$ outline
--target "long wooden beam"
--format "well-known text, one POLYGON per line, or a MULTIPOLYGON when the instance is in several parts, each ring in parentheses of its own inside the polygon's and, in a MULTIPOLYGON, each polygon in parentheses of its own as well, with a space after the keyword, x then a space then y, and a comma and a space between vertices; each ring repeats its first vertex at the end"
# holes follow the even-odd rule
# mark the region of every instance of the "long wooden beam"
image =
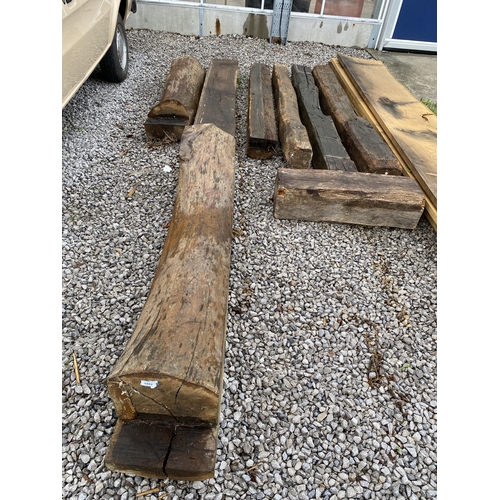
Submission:
POLYGON ((284 65, 280 64, 274 64, 273 68, 272 81, 273 89, 277 111, 278 130, 281 147, 286 160, 292 168, 307 169, 311 167, 311 163, 313 152, 306 128, 301 122, 296 93, 289 76, 288 68, 284 65))
POLYGON ((313 153, 312 163, 314 168, 319 169, 338 170, 357 171, 355 164, 351 159, 343 144, 332 119, 322 112, 319 99, 319 93, 310 68, 293 64, 292 69, 292 83, 297 95, 300 117, 307 130, 313 153))
POLYGON ((150 292, 131 338, 108 378, 107 385, 121 424, 115 429, 116 436, 106 456, 106 465, 113 470, 130 471, 148 477, 187 479, 203 479, 213 476, 217 445, 216 441, 222 391, 233 210, 235 163, 235 138, 212 124, 192 125, 185 129, 180 144, 180 162, 177 194, 172 219, 150 292), (155 445, 147 448, 142 435, 155 445))
POLYGON ((228 133, 234 137, 236 129, 236 120, 235 116, 236 106, 236 94, 238 71, 238 63, 236 60, 224 59, 212 59, 204 83, 196 115, 194 120, 194 124, 200 124, 213 123, 222 130, 228 133))
POLYGON ((272 157, 275 153, 275 147, 278 142, 278 137, 271 79, 271 71, 268 65, 258 63, 254 63, 251 67, 250 71, 248 97, 247 130, 246 152, 248 157, 266 159, 272 157))

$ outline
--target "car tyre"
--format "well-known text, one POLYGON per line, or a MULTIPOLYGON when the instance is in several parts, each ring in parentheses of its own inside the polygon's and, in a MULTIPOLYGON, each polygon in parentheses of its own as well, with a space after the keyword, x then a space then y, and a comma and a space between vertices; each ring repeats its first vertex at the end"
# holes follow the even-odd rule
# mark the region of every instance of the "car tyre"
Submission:
POLYGON ((103 79, 112 82, 118 83, 124 81, 126 78, 128 73, 129 59, 128 42, 125 27, 121 15, 118 15, 118 18, 115 33, 112 44, 100 62, 100 66, 103 79))

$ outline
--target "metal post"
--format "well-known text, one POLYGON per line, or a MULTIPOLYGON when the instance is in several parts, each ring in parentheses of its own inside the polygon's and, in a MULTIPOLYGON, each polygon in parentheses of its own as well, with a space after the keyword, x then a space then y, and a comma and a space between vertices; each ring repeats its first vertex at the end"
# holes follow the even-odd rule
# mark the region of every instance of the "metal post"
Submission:
POLYGON ((282 45, 286 45, 287 40, 290 16, 292 8, 292 0, 274 0, 273 7, 272 25, 271 30, 270 43, 279 43, 282 45))

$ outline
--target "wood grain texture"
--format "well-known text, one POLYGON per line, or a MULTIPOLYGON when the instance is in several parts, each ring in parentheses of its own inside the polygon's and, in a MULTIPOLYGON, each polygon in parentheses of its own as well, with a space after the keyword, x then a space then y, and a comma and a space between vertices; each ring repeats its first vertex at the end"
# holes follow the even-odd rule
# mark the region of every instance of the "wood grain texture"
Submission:
POLYGON ((402 175, 402 168, 399 162, 389 147, 369 122, 365 119, 361 117, 357 117, 344 122, 344 128, 345 134, 344 143, 349 154, 360 172, 367 172, 385 175, 402 175))
POLYGON ((319 100, 319 93, 310 68, 300 65, 292 65, 292 84, 296 92, 301 121, 305 125, 313 151, 312 163, 314 168, 319 169, 343 170, 356 171, 356 167, 343 145, 332 119, 322 112, 319 100))
POLYGON ((320 170, 304 170, 278 169, 275 186, 274 201, 274 216, 279 219, 334 222, 375 226, 382 226, 414 229, 418 223, 424 208, 424 195, 416 181, 407 177, 389 176, 367 173, 320 170))
POLYGON ((205 77, 205 71, 198 60, 191 56, 182 56, 172 62, 170 71, 166 79, 161 101, 151 109, 144 124, 147 136, 151 138, 162 138, 166 135, 174 136, 179 141, 185 127, 192 124, 196 113, 205 77))
POLYGON ((108 388, 119 417, 124 420, 136 418, 137 414, 157 414, 177 422, 190 417, 214 424, 218 421, 222 387, 232 226, 235 158, 235 139, 212 124, 187 126, 180 144, 180 166, 176 201, 168 233, 149 295, 130 340, 108 378, 108 388))
MULTIPOLYGON (((403 175, 411 178, 416 179, 411 169, 411 165, 409 165, 404 157, 400 153, 397 147, 392 143, 390 138, 381 126, 373 113, 368 107, 337 58, 332 58, 329 63, 341 83, 358 115, 367 119, 384 140, 398 160, 402 168, 403 175)), ((437 233, 437 207, 433 204, 428 196, 424 192, 425 198, 425 205, 424 214, 427 219, 437 233)))
POLYGON ((275 147, 278 142, 278 136, 275 110, 271 79, 271 71, 269 66, 259 63, 255 63, 251 66, 249 78, 247 125, 247 129, 246 152, 248 157, 266 159, 272 157, 275 153, 275 147))
POLYGON ((226 132, 234 137, 236 129, 236 92, 238 72, 238 63, 236 60, 224 59, 212 59, 204 83, 196 115, 194 120, 194 124, 201 124, 212 123, 222 130, 226 132))
POLYGON ((411 167, 412 172, 422 188, 433 204, 437 207, 437 118, 424 104, 414 97, 408 89, 398 82, 381 61, 355 58, 338 54, 341 64, 364 100, 396 147, 411 167))
POLYGON ((217 427, 200 424, 182 425, 165 421, 161 417, 147 416, 129 421, 118 420, 105 457, 105 464, 107 468, 113 471, 159 479, 185 480, 189 481, 202 480, 213 477, 216 462, 217 440, 217 427))
POLYGON ((285 65, 279 64, 273 65, 272 83, 276 106, 276 110, 278 125, 278 132, 281 146, 286 160, 292 168, 306 169, 310 168, 313 154, 307 131, 301 121, 299 111, 296 93, 289 76, 288 69, 285 65))
POLYGON ((321 108, 324 113, 331 117, 341 138, 345 137, 344 128, 344 123, 351 119, 357 118, 357 114, 347 94, 343 88, 337 76, 330 65, 318 65, 313 68, 312 73, 318 88, 321 108))

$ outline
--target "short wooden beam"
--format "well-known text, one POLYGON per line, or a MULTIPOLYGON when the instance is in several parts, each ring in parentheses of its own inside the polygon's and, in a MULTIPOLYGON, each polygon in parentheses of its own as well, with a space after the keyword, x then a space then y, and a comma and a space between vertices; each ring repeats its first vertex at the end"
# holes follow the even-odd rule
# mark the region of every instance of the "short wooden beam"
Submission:
POLYGON ((212 123, 222 130, 235 137, 236 125, 235 111, 236 109, 236 94, 238 71, 238 63, 236 60, 224 59, 212 59, 204 83, 197 112, 194 120, 194 124, 201 124, 212 123))
POLYGON ((301 121, 298 107, 297 96, 289 76, 288 68, 284 65, 280 64, 273 65, 272 84, 275 98, 277 119, 278 123, 278 131, 281 147, 286 160, 292 168, 307 169, 311 167, 313 152, 306 128, 301 121))
POLYGON ((196 113, 205 77, 205 71, 198 60, 191 56, 182 56, 172 62, 170 71, 167 76, 162 97, 159 103, 151 109, 144 124, 147 136, 151 138, 162 138, 169 136, 180 140, 185 127, 192 124, 196 113))
POLYGON ((106 456, 106 465, 113 470, 130 471, 148 477, 187 479, 204 479, 213 475, 217 445, 216 441, 222 392, 233 211, 235 160, 235 138, 212 124, 187 126, 180 142, 180 162, 177 194, 170 226, 149 295, 130 340, 107 380, 107 385, 121 424, 115 431, 116 437, 106 456), (144 446, 145 441, 156 443, 149 448, 144 446), (149 438, 140 438, 143 431, 149 438), (134 436, 134 428, 141 430, 134 436), (185 460, 178 457, 186 453, 185 460))
POLYGON ((343 145, 332 119, 323 113, 319 101, 319 93, 310 69, 301 65, 292 65, 292 84, 296 91, 301 121, 306 127, 313 151, 312 163, 314 168, 319 169, 336 170, 357 171, 356 165, 350 158, 348 153, 343 145))
POLYGON ((278 219, 336 222, 372 226, 382 226, 414 229, 418 223, 424 208, 424 194, 415 180, 407 177, 389 176, 368 173, 321 170, 296 170, 279 168, 277 173, 274 197, 274 216, 278 219))
POLYGON ((274 103, 272 90, 271 73, 269 66, 259 63, 254 63, 250 70, 248 96, 247 133, 246 149, 247 157, 265 159, 272 157, 275 153, 275 147, 278 142, 278 136, 274 103))

